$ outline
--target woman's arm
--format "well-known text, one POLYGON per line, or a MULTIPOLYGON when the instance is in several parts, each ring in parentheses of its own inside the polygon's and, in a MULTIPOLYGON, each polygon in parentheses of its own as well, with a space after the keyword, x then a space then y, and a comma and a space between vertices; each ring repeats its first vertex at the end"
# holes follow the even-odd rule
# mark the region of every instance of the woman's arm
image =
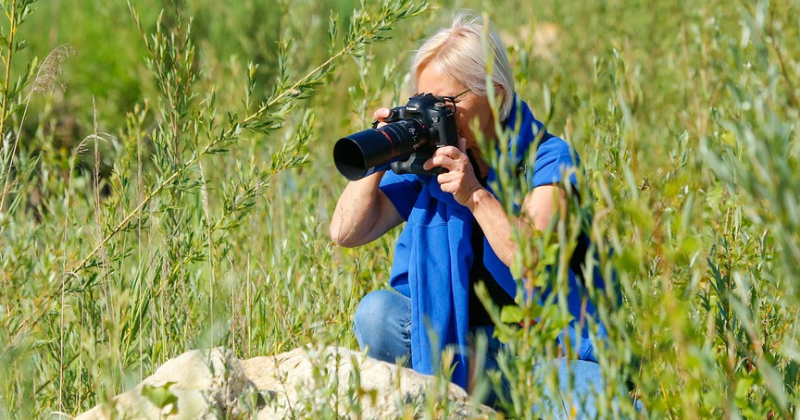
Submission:
MULTIPOLYGON (((480 188, 472 194, 471 204, 465 204, 471 211, 484 232, 487 239, 492 248, 503 263, 510 267, 517 251, 516 246, 511 237, 512 231, 511 221, 496 197, 484 188, 480 188)), ((528 230, 532 228, 538 230, 544 230, 548 228, 554 214, 566 201, 566 192, 563 188, 553 185, 545 185, 533 189, 525 198, 522 209, 522 217, 514 218, 513 221, 519 229, 528 230)))
POLYGON ((510 267, 513 262, 517 249, 512 239, 512 223, 515 223, 517 228, 542 230, 547 229, 556 210, 566 202, 566 193, 563 188, 553 185, 541 186, 533 189, 525 198, 522 208, 523 217, 510 219, 497 199, 478 182, 466 152, 466 140, 460 139, 459 148, 447 147, 438 149, 433 158, 426 162, 425 168, 429 169, 438 166, 448 169, 447 173, 439 175, 437 179, 443 191, 452 193, 456 201, 470 209, 483 231, 493 250, 503 263, 510 267))
MULTIPOLYGON (((370 242, 378 238, 404 221, 402 217, 387 196, 379 189, 380 183, 386 171, 381 171, 359 180, 349 182, 338 201, 330 225, 330 233, 332 240, 342 246, 349 247, 359 246, 370 242)), ((380 108, 373 114, 380 123, 378 127, 386 125, 383 121, 389 117, 391 111, 387 108, 380 108)))
POLYGON ((370 242, 378 238, 404 221, 402 217, 388 198, 378 187, 385 172, 381 171, 360 180, 349 182, 338 201, 330 225, 330 233, 332 240, 342 246, 349 247, 359 246, 370 242))

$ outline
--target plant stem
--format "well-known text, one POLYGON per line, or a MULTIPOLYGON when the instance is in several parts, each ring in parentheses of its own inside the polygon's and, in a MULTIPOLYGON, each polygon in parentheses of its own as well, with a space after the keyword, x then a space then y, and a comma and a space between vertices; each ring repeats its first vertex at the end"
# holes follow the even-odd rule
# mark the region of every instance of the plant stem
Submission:
POLYGON ((233 137, 236 125, 242 125, 252 121, 261 116, 270 108, 293 92, 300 86, 306 83, 317 73, 343 55, 349 52, 364 40, 367 34, 376 31, 377 23, 367 32, 363 33, 334 55, 301 78, 289 88, 285 89, 278 95, 263 105, 254 113, 245 118, 241 124, 236 124, 225 133, 209 143, 197 154, 184 164, 153 191, 135 208, 103 239, 102 243, 96 247, 76 266, 70 271, 76 273, 85 268, 88 262, 110 239, 122 230, 139 211, 175 179, 187 169, 195 164, 215 146, 224 140, 233 137))
MULTIPOLYGON (((11 62, 13 57, 14 47, 14 39, 17 28, 16 23, 16 0, 11 0, 11 13, 9 17, 10 22, 7 53, 5 59, 5 73, 3 86, 2 105, 0 105, 0 141, 5 138, 5 131, 8 108, 8 88, 10 79, 11 67, 11 62)), ((16 140, 7 164, 7 169, 4 175, 4 186, 0 200, 0 212, 3 211, 7 191, 11 174, 11 165, 16 149, 16 140)))
POLYGON ((6 67, 5 72, 3 88, 2 104, 0 107, 0 135, 4 136, 5 132, 5 125, 8 102, 8 87, 10 79, 11 65, 14 47, 14 40, 16 29, 16 0, 11 0, 11 13, 9 17, 10 25, 9 29, 8 46, 5 62, 6 67))
POLYGON ((379 23, 375 23, 369 30, 364 32, 337 53, 311 71, 288 89, 286 89, 279 95, 260 107, 258 111, 244 119, 243 124, 251 121, 265 112, 269 107, 273 106, 290 93, 296 92, 297 88, 307 82, 312 76, 326 67, 343 55, 351 51, 357 45, 363 42, 367 35, 368 34, 373 33, 377 30, 379 23))
MULTIPOLYGON (((60 285, 59 289, 45 296, 38 304, 39 310, 32 322, 28 323, 29 318, 24 319, 11 334, 16 340, 21 333, 29 330, 39 323, 47 311, 48 304, 66 288, 71 278, 78 278, 77 273, 86 268, 91 259, 115 236, 131 222, 154 197, 158 195, 189 168, 193 166, 204 156, 208 154, 215 146, 224 141, 233 138, 239 126, 244 123, 250 122, 261 116, 271 107, 294 91, 300 86, 312 79, 314 75, 334 61, 354 48, 363 41, 366 35, 362 34, 342 48, 339 52, 301 78, 289 88, 285 89, 277 96, 259 108, 259 110, 245 118, 241 123, 235 124, 216 138, 208 143, 196 154, 175 171, 153 190, 110 231, 97 246, 92 249, 80 262, 64 273, 67 277, 60 285)), ((373 32, 377 26, 373 26, 369 33, 373 32)))

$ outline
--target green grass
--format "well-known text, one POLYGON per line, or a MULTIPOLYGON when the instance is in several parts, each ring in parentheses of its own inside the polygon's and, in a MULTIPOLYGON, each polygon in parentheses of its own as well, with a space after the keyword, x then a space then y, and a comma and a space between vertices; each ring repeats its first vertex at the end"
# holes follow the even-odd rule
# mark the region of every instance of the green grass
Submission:
MULTIPOLYGON (((223 3, 132 1, 140 26, 125 3, 3 0, 9 15, 15 7, 16 41, 27 38, 31 45, 14 53, 3 93, 1 187, 8 182, 0 225, 0 418, 72 416, 108 399, 152 373, 163 362, 189 349, 228 346, 241 358, 278 353, 311 343, 358 348, 351 331, 352 313, 365 292, 386 286, 397 232, 354 251, 336 248, 326 235, 330 213, 345 182, 329 160, 334 140, 367 126, 375 107, 400 103, 410 93, 404 83, 410 50, 461 7, 487 12, 505 38, 520 94, 554 133, 564 136, 582 154, 581 201, 559 224, 560 231, 522 244, 552 255, 552 243, 568 249, 575 222, 592 208, 593 238, 604 257, 598 262, 605 273, 617 272, 622 304, 592 292, 611 335, 600 362, 611 382, 630 383, 647 407, 647 418, 797 418, 800 341, 796 328, 800 307, 800 137, 796 128, 800 110, 800 2, 590 0, 581 2, 507 1, 500 5, 486 1, 446 2, 417 15, 409 5, 394 9, 323 0, 223 3), (78 52, 61 63, 63 90, 30 94, 38 66, 54 48, 67 42, 78 52), (558 28, 549 54, 544 54, 536 29, 558 28), (28 2, 32 12, 19 24, 21 7, 28 2), (328 21, 339 18, 330 44, 328 21)), ((525 419, 548 385, 531 385, 532 365, 555 351, 548 337, 560 330, 565 309, 551 303, 544 308, 548 321, 512 336, 506 371, 513 372, 511 414, 525 419)), ((626 389, 609 386, 598 401, 608 418, 633 414, 626 389)), ((558 287, 562 275, 531 266, 537 281, 558 287)), ((307 416, 334 417, 333 408, 309 403, 307 416)), ((12 20, 5 19, 0 32, 8 40, 12 20)), ((438 411, 434 399, 423 410, 429 417, 438 411)), ((5 61, 9 46, 0 45, 5 61)))

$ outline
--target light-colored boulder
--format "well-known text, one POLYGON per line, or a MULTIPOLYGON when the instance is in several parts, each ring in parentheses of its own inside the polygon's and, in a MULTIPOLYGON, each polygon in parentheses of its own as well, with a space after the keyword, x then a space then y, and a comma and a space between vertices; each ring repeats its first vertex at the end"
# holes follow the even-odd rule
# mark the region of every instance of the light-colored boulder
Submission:
MULTIPOLYGON (((437 384, 435 378, 395 365, 367 358, 363 354, 346 349, 330 347, 322 350, 298 349, 272 357, 258 357, 243 361, 242 365, 247 376, 260 391, 268 393, 272 399, 259 413, 259 419, 306 418, 320 411, 336 412, 343 417, 349 416, 355 418, 358 410, 362 419, 395 419, 409 413, 418 415, 424 410, 425 398, 437 384)), ((449 410, 449 418, 485 418, 494 412, 483 405, 474 404, 465 391, 456 385, 439 383, 448 397, 439 402, 436 411, 442 413, 449 410)))
POLYGON ((529 25, 522 26, 509 31, 501 31, 500 36, 503 44, 511 46, 520 45, 529 50, 530 55, 549 61, 556 61, 559 47, 559 38, 562 32, 560 27, 556 24, 551 22, 543 22, 535 25, 533 28, 529 25))
POLYGON ((133 389, 115 397, 111 404, 101 404, 79 416, 74 420, 139 419, 171 419, 180 420, 221 418, 221 413, 239 415, 243 410, 239 401, 241 397, 256 393, 255 388, 245 375, 239 361, 230 350, 219 348, 208 351, 190 351, 166 362, 151 375, 133 389), (170 402, 168 397, 157 398, 157 394, 164 396, 173 395, 178 402, 170 402))
POLYGON ((74 420, 139 419, 195 419, 256 418, 260 420, 292 418, 298 419, 328 417, 373 419, 420 418, 427 409, 432 409, 436 416, 460 419, 494 417, 494 411, 472 401, 462 388, 402 367, 368 358, 361 353, 334 347, 316 349, 308 347, 273 356, 257 357, 242 361, 235 358, 230 350, 191 351, 167 362, 135 388, 116 397, 110 405, 100 405, 79 416, 74 420), (434 400, 425 398, 434 394, 447 396, 434 400))

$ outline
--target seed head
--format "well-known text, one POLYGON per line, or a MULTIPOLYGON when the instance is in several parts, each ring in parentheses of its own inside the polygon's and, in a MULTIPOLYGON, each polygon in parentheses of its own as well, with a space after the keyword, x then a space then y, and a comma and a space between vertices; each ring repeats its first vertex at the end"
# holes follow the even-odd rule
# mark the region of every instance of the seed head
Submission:
POLYGON ((75 48, 68 44, 64 44, 51 51, 41 64, 37 73, 36 77, 33 82, 32 91, 44 94, 50 93, 57 84, 63 91, 64 85, 56 77, 62 73, 61 65, 68 57, 77 53, 75 48))

